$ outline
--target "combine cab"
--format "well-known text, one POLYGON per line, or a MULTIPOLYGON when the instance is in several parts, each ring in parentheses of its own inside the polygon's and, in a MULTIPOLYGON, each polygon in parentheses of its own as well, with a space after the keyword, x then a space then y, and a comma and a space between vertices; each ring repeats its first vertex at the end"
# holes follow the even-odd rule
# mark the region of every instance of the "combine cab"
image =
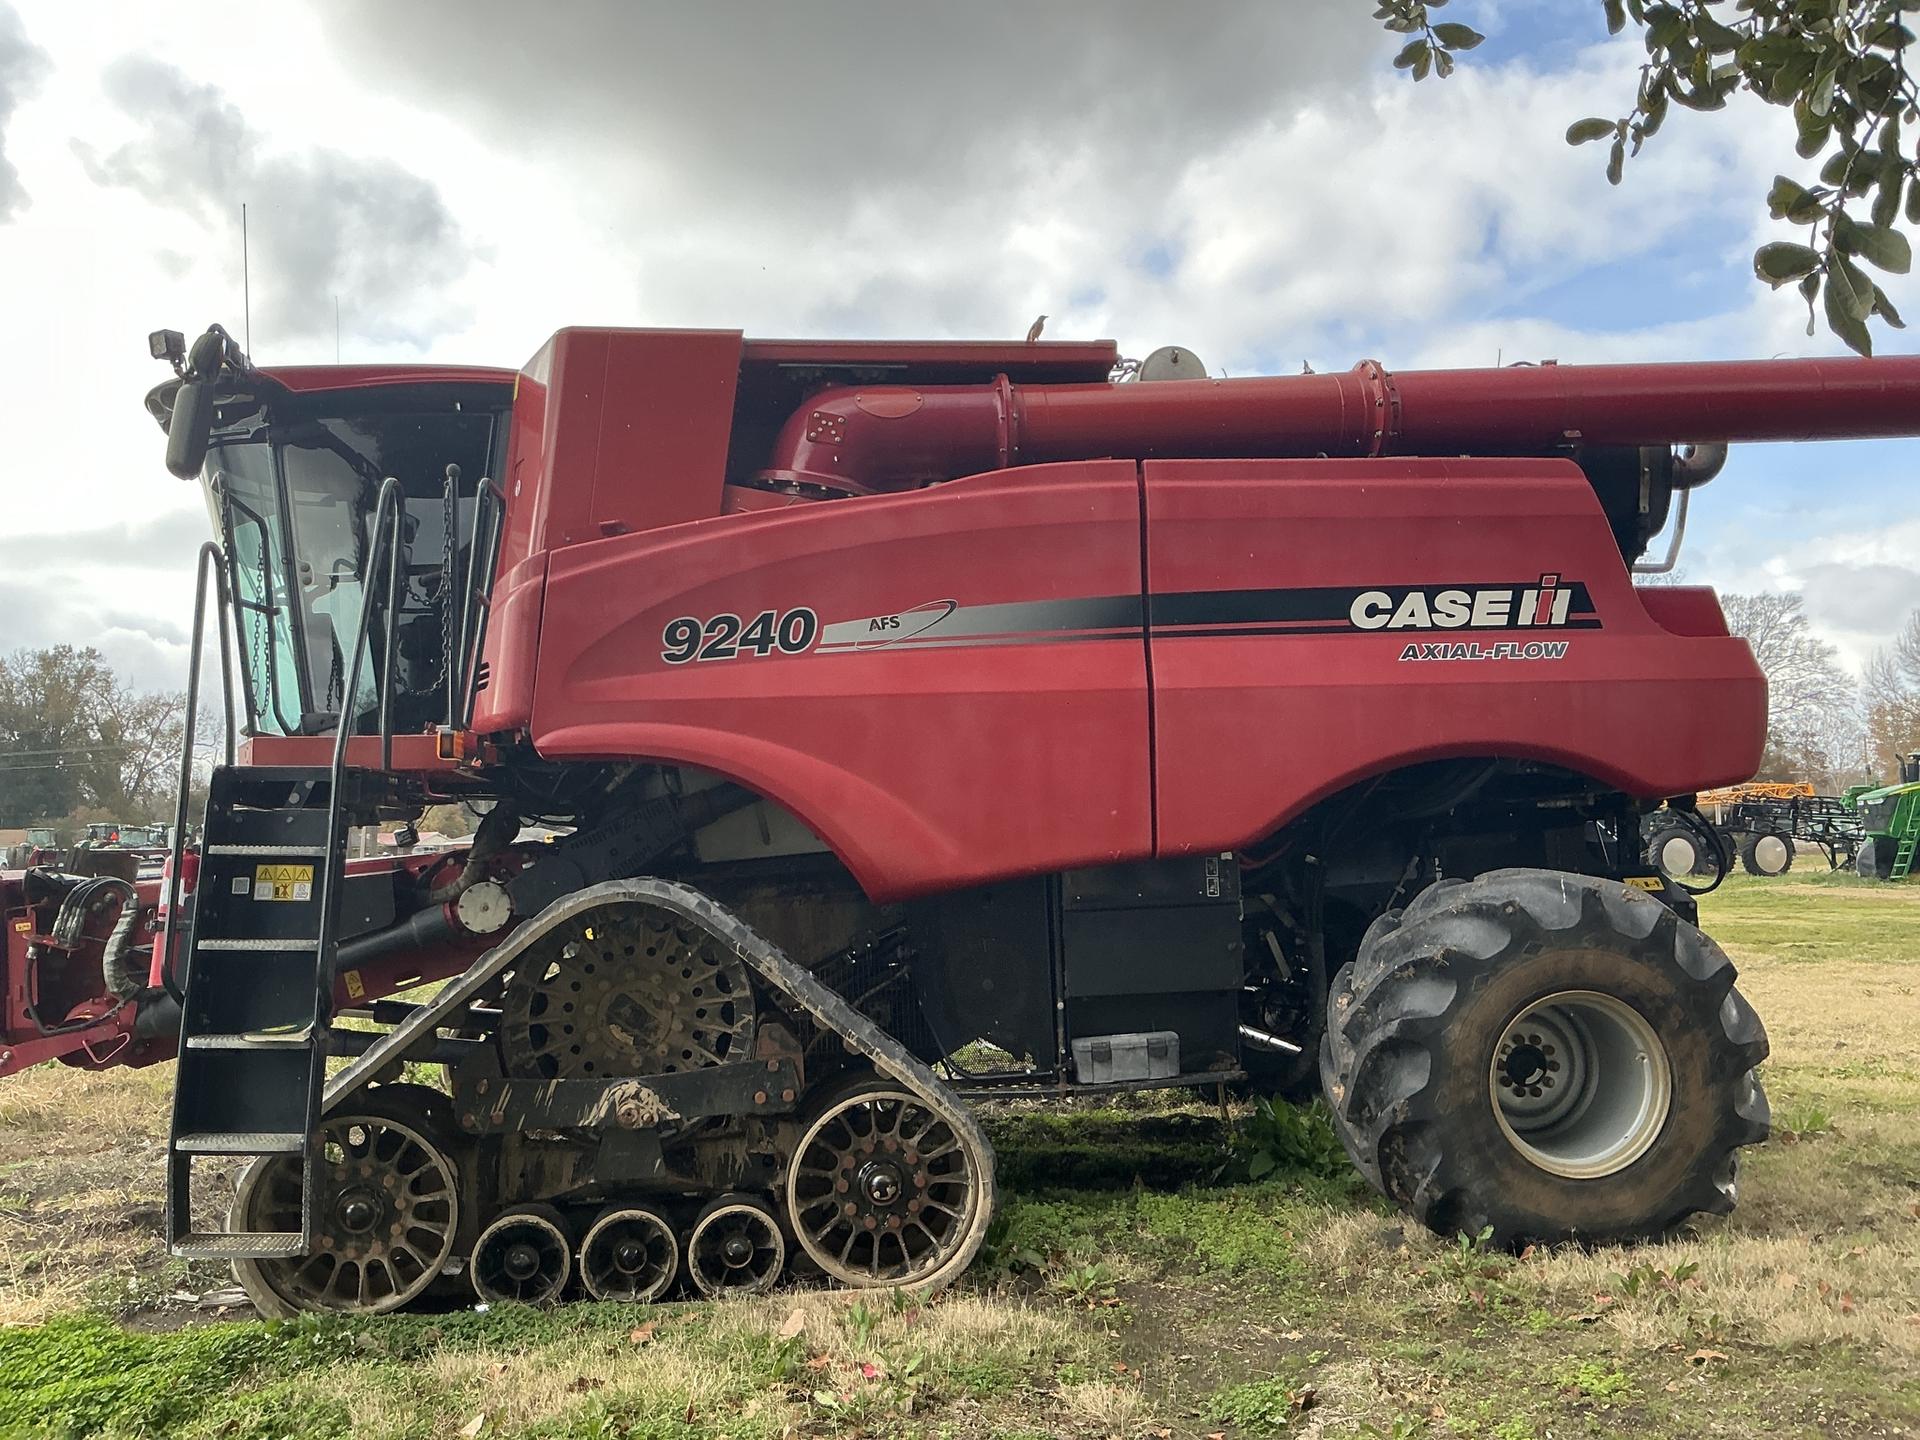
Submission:
POLYGON ((1920 433, 1920 364, 1896 360, 1325 375, 1249 380, 1124 379, 1112 345, 753 341, 728 331, 563 330, 519 372, 436 367, 256 368, 220 330, 153 337, 178 374, 149 397, 173 472, 203 485, 218 537, 202 554, 200 637, 230 635, 247 743, 214 776, 202 844, 174 854, 166 899, 181 923, 136 1011, 182 996, 168 1211, 178 1254, 230 1258, 262 1310, 389 1311, 448 1287, 489 1299, 751 1294, 796 1273, 850 1286, 939 1286, 967 1267, 992 1217, 993 1156, 968 1101, 1235 1084, 1326 1095, 1354 1162, 1381 1191, 1434 1229, 1529 1241, 1641 1239, 1732 1204, 1736 1151, 1767 1134, 1762 1029, 1685 895, 1646 863, 1645 819, 1665 801, 1751 775, 1765 735, 1764 678, 1703 588, 1634 589, 1630 572, 1735 440, 1920 433), (362 872, 343 858, 353 826, 406 824, 448 802, 482 817, 470 847, 362 872), (198 1209, 197 1167, 246 1164, 231 1214, 198 1209))

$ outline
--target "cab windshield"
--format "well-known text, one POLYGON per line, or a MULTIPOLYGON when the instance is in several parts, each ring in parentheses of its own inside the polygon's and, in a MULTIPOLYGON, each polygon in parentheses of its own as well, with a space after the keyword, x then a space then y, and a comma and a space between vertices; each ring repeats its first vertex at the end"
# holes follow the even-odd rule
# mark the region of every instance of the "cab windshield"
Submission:
POLYGON ((504 408, 451 401, 433 410, 389 401, 382 407, 360 395, 353 414, 267 410, 214 435, 203 475, 208 502, 226 549, 243 686, 253 734, 324 734, 346 713, 356 733, 375 729, 381 685, 388 685, 395 732, 417 731, 449 718, 449 666, 459 678, 478 489, 503 458, 507 418, 504 408), (394 655, 383 656, 385 565, 368 575, 376 496, 388 476, 400 481, 404 494, 394 655), (356 635, 371 602, 367 656, 350 699, 346 680, 356 635), (449 490, 448 465, 458 466, 458 484, 449 490))

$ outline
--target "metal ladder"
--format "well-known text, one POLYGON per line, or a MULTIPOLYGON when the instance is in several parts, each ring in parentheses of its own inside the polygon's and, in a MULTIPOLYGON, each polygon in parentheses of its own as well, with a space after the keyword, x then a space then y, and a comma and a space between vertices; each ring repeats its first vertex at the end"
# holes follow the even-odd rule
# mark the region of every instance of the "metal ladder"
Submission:
POLYGON ((169 1229, 173 1253, 190 1258, 268 1258, 304 1254, 313 1233, 314 1135, 325 1078, 339 887, 324 880, 343 871, 347 826, 334 818, 348 809, 328 768, 222 767, 212 778, 187 966, 168 1162, 169 1229), (192 1161, 201 1156, 244 1157, 303 1155, 302 1226, 296 1233, 233 1233, 192 1227, 192 1161))
POLYGON ((1920 836, 1916 836, 1914 829, 1910 826, 1907 833, 1899 840, 1893 865, 1888 878, 1895 881, 1905 879, 1911 871, 1916 851, 1916 846, 1920 841, 1920 836))
MULTIPOLYGON (((331 764, 312 767, 233 766, 232 759, 212 776, 180 1001, 182 1020, 168 1158, 167 1210, 171 1252, 184 1258, 265 1259, 301 1256, 312 1248, 318 1218, 314 1202, 321 1159, 318 1134, 328 1055, 340 902, 350 826, 373 820, 389 788, 392 768, 391 681, 399 587, 399 523, 404 501, 399 481, 388 478, 377 496, 366 578, 386 561, 386 598, 378 693, 379 771, 352 770, 345 763, 353 716, 344 712, 336 724, 331 764), (301 1225, 296 1232, 243 1232, 194 1228, 193 1163, 199 1157, 251 1158, 301 1156, 301 1225)), ((180 915, 179 876, 192 757, 204 604, 197 602, 175 843, 169 888, 170 914, 180 915)), ((355 697, 375 606, 363 607, 341 695, 355 697)), ((219 551, 209 546, 202 556, 200 600, 210 562, 218 574, 219 551)), ((231 716, 223 626, 221 650, 231 716)), ((175 989, 168 965, 162 977, 175 989)))

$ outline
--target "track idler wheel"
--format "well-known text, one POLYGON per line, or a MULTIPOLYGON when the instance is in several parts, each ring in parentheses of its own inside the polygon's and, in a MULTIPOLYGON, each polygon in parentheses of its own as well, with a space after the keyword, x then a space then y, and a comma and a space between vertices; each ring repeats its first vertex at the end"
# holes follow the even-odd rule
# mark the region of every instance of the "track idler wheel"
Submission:
POLYGON ((645 1208, 609 1207, 595 1221, 580 1245, 579 1266, 581 1281, 588 1294, 596 1300, 651 1304, 669 1290, 679 1272, 679 1244, 671 1225, 659 1215, 645 1208))
MULTIPOLYGON (((343 1113, 325 1117, 320 1128, 321 1168, 315 1203, 318 1209, 314 1249, 304 1257, 236 1261, 235 1275, 262 1316, 287 1319, 301 1312, 377 1314, 399 1309, 428 1291, 451 1257, 459 1224, 458 1170, 432 1121, 439 1095, 399 1084, 363 1092, 343 1113)), ((302 1196, 301 1156, 271 1156, 255 1162, 241 1175, 227 1226, 234 1231, 292 1231, 300 1229, 302 1196)))
POLYGON ((831 1279, 856 1288, 924 1283, 944 1269, 980 1222, 983 1182, 991 1157, 976 1152, 968 1137, 901 1085, 869 1074, 830 1092, 815 1108, 788 1171, 787 1198, 790 1223, 802 1249, 831 1279))
POLYGON ((733 1295, 759 1295, 772 1289, 785 1269, 786 1242, 771 1208, 754 1197, 734 1194, 718 1197, 703 1210, 688 1238, 686 1263, 689 1277, 700 1293, 712 1299, 733 1295))
POLYGON ((570 1277, 573 1261, 572 1245, 563 1221, 557 1212, 546 1206, 525 1206, 508 1210, 494 1220, 476 1240, 468 1267, 474 1292, 483 1302, 546 1305, 557 1302, 570 1277))

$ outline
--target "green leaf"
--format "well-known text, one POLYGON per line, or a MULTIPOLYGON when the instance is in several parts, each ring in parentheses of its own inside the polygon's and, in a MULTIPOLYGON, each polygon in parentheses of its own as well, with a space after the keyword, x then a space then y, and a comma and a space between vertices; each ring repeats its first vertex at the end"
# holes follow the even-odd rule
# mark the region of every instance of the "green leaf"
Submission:
POLYGON ((1472 50, 1482 43, 1485 37, 1467 25, 1458 23, 1443 23, 1433 26, 1433 33, 1442 45, 1455 50, 1472 50))
POLYGON ((1920 177, 1916 177, 1908 182, 1905 207, 1905 217, 1909 224, 1920 225, 1920 177))
POLYGON ((1442 79, 1448 78, 1453 73, 1455 62, 1453 55, 1447 50, 1435 51, 1434 58, 1435 73, 1442 79))
POLYGON ((1823 57, 1816 68, 1807 98, 1809 107, 1815 115, 1826 115, 1832 107, 1840 53, 1837 49, 1823 57))
POLYGON ((1616 138, 1611 147, 1606 172, 1608 182, 1612 185, 1619 185, 1622 179, 1625 159, 1624 138, 1616 138))
POLYGON ((1408 43, 1396 56, 1393 62, 1394 68, 1411 69, 1428 56, 1431 51, 1428 42, 1423 38, 1408 43))
POLYGON ((1911 267, 1911 247, 1907 238, 1901 231, 1876 225, 1854 226, 1854 252, 1878 268, 1892 274, 1907 274, 1911 267))
POLYGON ((1721 53, 1737 49, 1741 43, 1741 37, 1737 32, 1722 24, 1705 10, 1701 9, 1694 14, 1694 33, 1710 51, 1721 53))
POLYGON ((1829 288, 1835 283, 1836 277, 1844 282, 1848 310, 1857 319, 1863 321, 1872 313, 1874 285, 1860 269, 1844 256, 1832 256, 1829 265, 1829 288))
POLYGON ((1616 135, 1618 128, 1618 122, 1597 117, 1589 117, 1575 122, 1567 128, 1565 139, 1569 145, 1578 145, 1616 135))
POLYGON ((1616 35, 1626 27, 1626 15, 1621 0, 1603 0, 1608 32, 1616 35))
MULTIPOLYGON (((1825 297, 1825 315, 1829 328, 1850 348, 1862 355, 1870 355, 1872 351, 1871 338, 1864 323, 1864 317, 1853 312, 1854 297, 1850 286, 1837 268, 1828 274, 1825 297)), ((1870 293, 1867 299, 1870 308, 1872 300, 1870 293)))
POLYGON ((1893 328, 1905 329, 1904 321, 1880 287, 1874 286, 1874 312, 1893 328))
POLYGON ((1882 229, 1892 226, 1897 220, 1901 195, 1901 181, 1897 176, 1890 185, 1883 178, 1871 209, 1871 221, 1874 226, 1882 229))
POLYGON ((1785 219, 1796 224, 1811 224, 1825 214, 1824 193, 1808 190, 1785 175, 1777 175, 1767 197, 1770 213, 1774 219, 1785 219))
POLYGON ((1818 269, 1819 259, 1815 251, 1807 246, 1790 242, 1772 242, 1759 248, 1754 255, 1754 265, 1756 276, 1776 288, 1810 274, 1818 269))
POLYGON ((1276 1168, 1277 1161, 1272 1152, 1267 1150, 1260 1150, 1250 1157, 1247 1168, 1249 1177, 1254 1180, 1259 1180, 1276 1168))

